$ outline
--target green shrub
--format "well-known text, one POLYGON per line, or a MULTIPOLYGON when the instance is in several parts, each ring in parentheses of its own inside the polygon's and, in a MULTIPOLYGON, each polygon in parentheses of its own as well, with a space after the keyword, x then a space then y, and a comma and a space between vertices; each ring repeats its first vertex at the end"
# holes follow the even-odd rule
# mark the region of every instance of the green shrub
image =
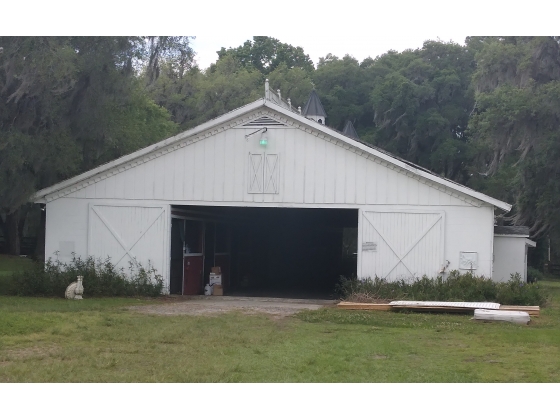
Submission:
POLYGON ((44 263, 37 262, 29 269, 12 275, 12 282, 16 294, 23 296, 63 296, 68 285, 76 280, 78 275, 83 275, 84 296, 158 296, 162 292, 163 280, 153 267, 144 268, 139 264, 135 267, 131 262, 128 274, 111 263, 110 258, 103 260, 90 257, 83 259, 74 257, 69 264, 50 259, 44 263))
POLYGON ((544 274, 539 270, 533 267, 527 267, 527 281, 531 283, 535 283, 536 282, 544 279, 544 274))
POLYGON ((516 305, 536 305, 543 306, 546 302, 546 296, 539 287, 539 286, 534 283, 526 283, 522 281, 519 274, 511 275, 511 279, 506 283, 498 283, 497 286, 496 302, 503 304, 516 305))
POLYGON ((393 300, 448 301, 471 301, 497 302, 501 304, 518 305, 545 305, 546 297, 542 290, 536 285, 522 282, 519 275, 513 276, 509 282, 503 283, 498 283, 482 276, 476 276, 470 273, 461 274, 457 271, 452 271, 445 280, 440 277, 433 279, 426 276, 409 281, 403 280, 392 282, 377 277, 373 279, 342 278, 337 287, 337 292, 342 299, 360 302, 369 302, 393 300))

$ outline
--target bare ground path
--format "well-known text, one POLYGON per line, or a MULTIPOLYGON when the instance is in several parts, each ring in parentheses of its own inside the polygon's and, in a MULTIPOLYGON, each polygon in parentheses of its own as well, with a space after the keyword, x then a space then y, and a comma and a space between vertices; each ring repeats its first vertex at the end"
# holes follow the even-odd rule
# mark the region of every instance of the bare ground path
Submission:
POLYGON ((224 313, 232 311, 239 311, 245 313, 262 313, 272 315, 278 317, 283 317, 292 315, 303 310, 316 310, 326 306, 333 306, 338 302, 333 300, 299 299, 269 298, 251 297, 216 296, 195 296, 191 297, 184 297, 166 298, 166 303, 141 306, 130 307, 130 310, 136 311, 141 313, 159 315, 210 315, 224 313))

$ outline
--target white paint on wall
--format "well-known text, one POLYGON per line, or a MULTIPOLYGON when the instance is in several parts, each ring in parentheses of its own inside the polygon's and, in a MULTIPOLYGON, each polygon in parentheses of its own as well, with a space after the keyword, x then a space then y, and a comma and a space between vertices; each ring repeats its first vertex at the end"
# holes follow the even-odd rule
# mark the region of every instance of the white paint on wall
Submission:
POLYGON ((444 256, 444 239, 445 213, 428 209, 424 210, 400 209, 385 209, 387 210, 362 211, 362 271, 369 277, 378 277, 390 280, 404 279, 408 280, 420 277, 425 274, 431 277, 435 277, 443 262, 444 256), (375 253, 370 252, 369 246, 364 249, 364 244, 373 243, 377 244, 375 253))
POLYGON ((511 235, 494 235, 494 269, 492 277, 494 281, 505 282, 510 280, 512 274, 519 273, 523 281, 527 281, 527 250, 529 246, 535 246, 534 242, 530 241, 527 237, 511 235))
POLYGON ((76 257, 86 258, 90 256, 103 259, 110 257, 112 263, 128 272, 130 263, 138 262, 147 269, 150 264, 164 279, 164 289, 167 290, 169 275, 168 259, 170 235, 169 214, 169 206, 165 204, 136 203, 122 200, 85 200, 64 198, 48 203, 46 210, 47 215, 45 257, 67 263, 73 258, 60 251, 61 244, 72 242, 76 257))
MULTIPOLYGON (((478 253, 477 275, 492 276, 494 206, 397 166, 346 142, 272 113, 271 117, 287 124, 268 128, 266 148, 260 142, 260 135, 247 136, 255 131, 255 127, 224 126, 176 144, 170 153, 155 149, 138 164, 130 162, 108 169, 107 173, 68 187, 63 197, 47 196, 46 257, 54 257, 53 253, 60 250, 60 242, 73 242, 76 256, 112 256, 123 264, 135 257, 144 265, 150 260, 168 282, 169 277, 170 205, 199 205, 253 207, 341 208, 359 209, 358 244, 375 243, 375 251, 358 249, 358 271, 360 277, 387 276, 392 279, 411 275, 437 275, 446 260, 451 261, 448 270, 459 269, 460 252, 469 251, 478 253), (138 235, 145 235, 132 248, 128 249, 138 235), (157 208, 164 209, 160 220, 155 213, 157 208), (252 166, 256 161, 254 156, 260 156, 260 166, 252 166)), ((59 259, 70 259, 60 254, 59 259)))
POLYGON ((421 204, 474 206, 458 195, 428 181, 415 179, 344 144, 319 137, 300 129, 277 128, 268 130, 268 145, 263 149, 257 137, 244 138, 254 129, 234 129, 221 132, 136 166, 114 173, 111 177, 103 179, 70 193, 65 197, 93 199, 122 198, 129 200, 162 200, 179 204, 209 203, 232 205, 260 202, 267 203, 315 204, 320 205, 337 203, 346 205, 383 204, 416 205, 421 204))

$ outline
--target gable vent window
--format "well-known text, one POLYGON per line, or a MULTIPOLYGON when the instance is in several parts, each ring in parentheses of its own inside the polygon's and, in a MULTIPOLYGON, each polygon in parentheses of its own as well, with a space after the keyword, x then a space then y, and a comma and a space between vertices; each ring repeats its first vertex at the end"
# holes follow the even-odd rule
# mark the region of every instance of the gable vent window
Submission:
POLYGON ((253 194, 279 194, 279 154, 257 153, 250 153, 248 164, 249 166, 248 193, 253 194))
POLYGON ((287 126, 287 125, 274 119, 267 116, 263 116, 258 118, 243 125, 245 127, 283 127, 287 126))

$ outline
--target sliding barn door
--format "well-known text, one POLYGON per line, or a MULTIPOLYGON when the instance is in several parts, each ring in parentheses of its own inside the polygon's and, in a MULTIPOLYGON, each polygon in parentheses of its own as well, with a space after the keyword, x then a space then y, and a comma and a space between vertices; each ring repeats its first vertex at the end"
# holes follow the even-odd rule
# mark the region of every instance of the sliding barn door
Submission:
POLYGON ((135 267, 137 262, 146 268, 149 261, 161 276, 167 277, 166 253, 168 248, 166 244, 167 234, 167 206, 129 206, 107 205, 89 205, 88 255, 104 259, 109 255, 112 263, 128 272, 131 262, 135 267))
POLYGON ((378 277, 390 280, 417 278, 425 275, 432 277, 437 276, 442 266, 444 258, 444 212, 398 212, 362 211, 362 232, 361 255, 362 277, 378 277))

